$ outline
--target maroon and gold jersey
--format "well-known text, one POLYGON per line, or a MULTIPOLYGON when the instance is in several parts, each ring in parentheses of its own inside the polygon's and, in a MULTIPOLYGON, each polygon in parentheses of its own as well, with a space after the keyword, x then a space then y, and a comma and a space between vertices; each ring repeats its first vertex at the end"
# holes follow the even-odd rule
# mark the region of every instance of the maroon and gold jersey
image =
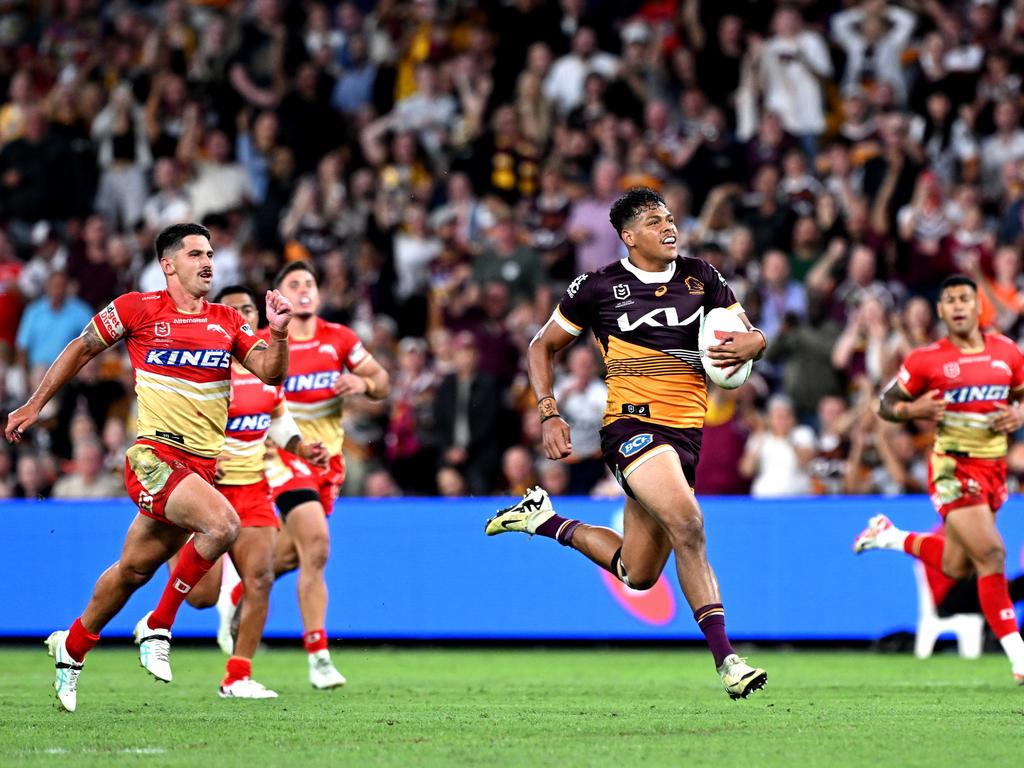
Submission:
POLYGON ((200 312, 191 315, 178 309, 166 291, 123 294, 94 316, 92 326, 109 347, 124 337, 135 374, 135 388, 138 404, 137 437, 167 444, 199 456, 213 458, 218 456, 223 445, 230 389, 230 368, 232 356, 243 362, 254 347, 264 345, 234 308, 202 301, 200 312))
POLYGON ((239 371, 232 365, 230 388, 230 401, 225 432, 225 442, 219 465, 223 473, 218 485, 247 485, 260 482, 264 476, 264 444, 274 410, 284 401, 283 388, 267 385, 255 375, 247 371, 239 371))
POLYGON ((934 449, 936 453, 973 458, 999 458, 1007 455, 1007 435, 991 430, 991 422, 1001 406, 1006 406, 1011 391, 1024 387, 1024 355, 1010 339, 998 333, 984 333, 984 348, 974 351, 961 350, 946 339, 912 351, 907 357, 897 376, 897 380, 909 396, 916 398, 932 390, 939 390, 946 404, 945 413, 938 427, 934 449))
POLYGON ((603 421, 605 426, 620 418, 628 418, 675 428, 702 428, 707 405, 707 385, 698 349, 699 328, 706 311, 722 306, 738 313, 743 311, 723 277, 712 266, 697 258, 679 257, 663 272, 654 273, 641 270, 625 259, 579 276, 570 284, 551 319, 571 335, 578 336, 589 326, 601 345, 607 372, 608 399, 603 421))
POLYGON ((333 391, 335 381, 345 369, 352 370, 364 360, 368 354, 356 334, 346 326, 328 322, 316 317, 315 331, 310 339, 302 340, 289 339, 289 372, 283 387, 288 407, 299 428, 304 442, 322 442, 332 457, 341 453, 344 433, 341 423, 342 409, 342 398, 333 391))

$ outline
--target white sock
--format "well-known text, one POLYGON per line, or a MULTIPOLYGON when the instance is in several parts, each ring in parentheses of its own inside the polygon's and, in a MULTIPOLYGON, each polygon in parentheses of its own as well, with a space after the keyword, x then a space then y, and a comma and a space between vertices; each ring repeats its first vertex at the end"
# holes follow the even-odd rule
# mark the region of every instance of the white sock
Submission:
POLYGON ((1024 639, 1018 631, 1014 631, 999 639, 999 641, 1011 663, 1014 673, 1024 673, 1024 639))

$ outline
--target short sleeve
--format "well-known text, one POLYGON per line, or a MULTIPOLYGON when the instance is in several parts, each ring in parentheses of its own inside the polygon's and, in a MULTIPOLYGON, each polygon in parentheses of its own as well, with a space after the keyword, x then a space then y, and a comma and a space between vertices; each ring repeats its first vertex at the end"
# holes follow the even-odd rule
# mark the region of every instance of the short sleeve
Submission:
POLYGON ((585 328, 593 324, 596 307, 593 295, 594 273, 587 272, 578 276, 568 286, 562 298, 552 314, 552 320, 560 327, 568 333, 574 336, 579 336, 585 328))
POLYGON ((918 397, 926 391, 928 382, 926 369, 924 363, 924 357, 920 350, 914 350, 906 358, 898 371, 896 379, 911 397, 918 397))
POLYGON ((1024 354, 1016 344, 1010 342, 1008 345, 1008 354, 1011 371, 1011 381, 1010 386, 1012 390, 1017 390, 1024 386, 1024 354))
POLYGON ((701 261, 705 275, 704 285, 705 297, 705 308, 709 310, 720 307, 728 309, 737 313, 743 312, 743 308, 725 279, 713 265, 701 261))
POLYGON ((91 322, 101 339, 108 347, 113 345, 131 333, 141 317, 141 294, 132 292, 118 297, 92 317, 91 322))
POLYGON ((257 336, 254 331, 237 310, 228 307, 230 320, 232 321, 233 335, 232 355, 239 361, 244 362, 251 351, 258 346, 267 347, 266 342, 257 336))
POLYGON ((355 332, 343 326, 338 329, 335 343, 339 359, 347 369, 353 370, 360 364, 369 357, 369 353, 355 332))

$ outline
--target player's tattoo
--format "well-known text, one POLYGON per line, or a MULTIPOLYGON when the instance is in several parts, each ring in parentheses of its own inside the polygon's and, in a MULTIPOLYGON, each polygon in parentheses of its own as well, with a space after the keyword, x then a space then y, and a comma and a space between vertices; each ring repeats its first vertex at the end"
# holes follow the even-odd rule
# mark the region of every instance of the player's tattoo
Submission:
POLYGON ((896 413, 897 405, 902 402, 910 402, 912 399, 899 385, 896 381, 893 381, 887 389, 882 394, 879 405, 878 415, 885 420, 898 422, 905 420, 896 413))
POLYGON ((106 344, 98 334, 92 322, 90 322, 83 330, 80 336, 90 357, 94 357, 107 348, 106 344))

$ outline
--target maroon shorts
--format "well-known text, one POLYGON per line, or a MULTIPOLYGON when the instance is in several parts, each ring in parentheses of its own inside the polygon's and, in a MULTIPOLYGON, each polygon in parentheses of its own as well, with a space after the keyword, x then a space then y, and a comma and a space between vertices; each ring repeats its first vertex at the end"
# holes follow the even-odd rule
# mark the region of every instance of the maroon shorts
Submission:
POLYGON ((268 527, 279 528, 279 523, 275 511, 270 487, 265 478, 256 483, 243 485, 229 485, 217 484, 216 488, 231 504, 239 516, 242 528, 251 527, 268 527))
POLYGON ((988 459, 961 457, 933 453, 928 466, 929 495, 937 511, 943 519, 952 510, 970 506, 987 505, 995 514, 1008 498, 1008 491, 1006 483, 1007 467, 1005 458, 988 459))
POLYGON ((615 420, 601 429, 601 447, 604 460, 622 488, 631 498, 635 497, 628 483, 629 475, 650 458, 665 452, 674 452, 678 455, 686 480, 692 488, 695 484, 695 475, 700 453, 701 430, 696 428, 674 428, 628 418, 615 420))
POLYGON ((168 498, 180 482, 193 472, 212 486, 216 469, 216 460, 195 455, 172 446, 140 439, 126 452, 125 469, 125 485, 130 498, 138 505, 140 513, 148 517, 170 524, 166 517, 165 509, 168 498))
POLYGON ((327 468, 321 469, 308 463, 298 456, 279 449, 278 452, 281 460, 290 471, 292 477, 281 485, 273 488, 273 496, 280 506, 280 497, 296 492, 304 492, 318 497, 326 515, 330 516, 333 510, 334 503, 338 496, 345 477, 345 466, 343 456, 339 454, 330 458, 327 468))

